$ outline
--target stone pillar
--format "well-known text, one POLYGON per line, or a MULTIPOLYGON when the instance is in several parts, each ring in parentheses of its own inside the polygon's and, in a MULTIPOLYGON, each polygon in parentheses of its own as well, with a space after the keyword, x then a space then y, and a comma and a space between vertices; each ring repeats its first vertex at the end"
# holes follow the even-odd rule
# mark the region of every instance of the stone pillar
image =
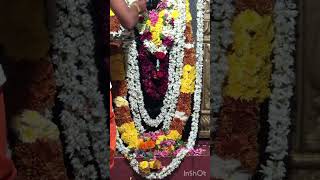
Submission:
POLYGON ((305 180, 320 179, 320 108, 320 29, 320 1, 308 0, 298 1, 299 8, 298 29, 296 71, 297 78, 296 97, 296 107, 293 105, 293 112, 296 112, 293 119, 292 134, 292 151, 290 155, 290 160, 289 179, 296 180, 305 180))

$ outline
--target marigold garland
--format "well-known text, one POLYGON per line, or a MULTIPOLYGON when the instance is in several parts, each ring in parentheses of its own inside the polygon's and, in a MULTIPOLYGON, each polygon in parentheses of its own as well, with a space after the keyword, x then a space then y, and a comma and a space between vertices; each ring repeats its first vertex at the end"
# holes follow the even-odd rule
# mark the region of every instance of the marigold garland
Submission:
MULTIPOLYGON (((223 102, 218 123, 219 128, 216 133, 214 143, 215 147, 214 152, 220 157, 224 159, 235 159, 241 161, 241 166, 250 172, 250 174, 254 174, 258 166, 259 160, 257 137, 259 130, 259 105, 267 99, 270 95, 270 81, 272 66, 270 58, 273 48, 272 43, 274 35, 272 16, 264 13, 270 12, 270 4, 266 7, 261 3, 258 5, 256 1, 244 1, 235 1, 236 7, 238 13, 234 18, 231 27, 234 34, 232 46, 228 50, 228 68, 227 81, 223 90, 223 102)), ((270 1, 265 2, 270 3, 270 1)))
POLYGON ((239 13, 247 9, 251 9, 256 11, 257 12, 261 15, 264 14, 271 14, 273 10, 274 4, 274 0, 236 0, 235 2, 235 6, 238 12, 239 13))
MULTIPOLYGON (((174 118, 173 122, 170 127, 170 130, 167 135, 161 135, 154 141, 149 140, 145 141, 139 138, 138 132, 135 128, 133 120, 130 113, 130 109, 128 106, 128 101, 122 97, 126 97, 127 90, 126 87, 126 82, 123 80, 117 80, 112 82, 113 86, 112 91, 119 96, 114 96, 113 100, 115 104, 114 108, 117 127, 118 125, 118 130, 121 135, 121 139, 127 144, 129 148, 139 148, 146 151, 154 148, 156 144, 160 145, 162 141, 168 140, 172 140, 176 141, 181 139, 186 120, 182 120, 178 118, 174 118)), ((184 58, 185 64, 184 69, 184 75, 180 81, 184 81, 185 86, 189 87, 181 87, 181 93, 179 97, 177 108, 178 111, 185 111, 185 116, 187 117, 191 115, 191 95, 194 91, 195 71, 195 67, 186 63, 189 62, 195 65, 195 56, 187 56, 194 59, 184 58), (184 89, 187 92, 183 92, 184 89)), ((152 164, 153 161, 143 161, 138 164, 142 173, 147 174, 151 172, 148 162, 152 164)), ((194 50, 186 49, 186 53, 189 52, 194 52, 194 50)), ((160 167, 162 162, 158 162, 158 166, 157 171, 160 167)))
POLYGON ((183 68, 183 73, 181 83, 181 92, 184 93, 193 93, 195 89, 195 73, 196 75, 195 69, 196 71, 195 67, 187 64, 183 68))
POLYGON ((37 139, 44 138, 55 140, 59 140, 59 135, 60 133, 58 127, 52 122, 44 117, 38 112, 36 111, 24 110, 21 114, 13 118, 12 121, 11 127, 20 141, 24 143, 31 143, 36 141, 37 139))
POLYGON ((113 88, 111 89, 113 96, 122 96, 122 97, 127 95, 127 85, 126 81, 121 80, 119 81, 112 81, 112 86, 113 88))
POLYGON ((189 48, 191 49, 185 48, 184 52, 185 51, 184 61, 183 59, 185 65, 188 64, 192 66, 196 65, 195 64, 195 61, 194 60, 196 57, 196 53, 194 48, 189 48))
POLYGON ((258 125, 259 115, 259 108, 257 102, 249 102, 237 100, 230 98, 225 97, 224 100, 224 104, 222 108, 219 121, 219 125, 214 142, 215 148, 215 153, 223 158, 230 159, 239 159, 243 167, 247 169, 252 173, 254 173, 257 167, 258 163, 258 152, 257 135, 259 127, 258 125))
POLYGON ((45 60, 34 62, 26 62, 22 61, 16 62, 6 62, 3 64, 6 71, 6 75, 8 80, 7 83, 8 90, 6 92, 6 106, 8 111, 8 115, 11 116, 24 109, 28 109, 37 111, 42 112, 49 107, 53 107, 55 97, 56 89, 56 83, 54 79, 53 66, 48 59, 43 59, 45 60), (21 99, 23 99, 24 103, 21 103, 21 99))
POLYGON ((16 168, 19 173, 17 179, 22 180, 45 179, 59 180, 63 179, 65 180, 69 179, 64 164, 63 154, 62 147, 59 141, 55 140, 38 139, 38 140, 32 143, 19 143, 13 146, 14 158, 16 168))
POLYGON ((273 29, 271 16, 262 16, 251 10, 245 10, 235 17, 232 28, 235 34, 234 36, 233 51, 228 57, 229 61, 229 71, 228 82, 224 90, 225 95, 237 99, 239 98, 243 100, 256 100, 260 103, 270 95, 269 83, 271 75, 271 69, 272 67, 270 59, 272 49, 273 29))
MULTIPOLYGON (((114 88, 123 88, 120 93, 114 92, 121 97, 114 97, 115 111, 122 111, 119 115, 117 122, 119 136, 117 145, 119 150, 124 154, 127 159, 131 161, 131 165, 135 171, 142 174, 147 178, 158 177, 164 177, 179 165, 181 158, 172 164, 172 163, 159 174, 153 172, 157 172, 162 169, 161 162, 150 158, 146 161, 137 162, 132 160, 135 156, 131 154, 132 150, 138 151, 138 156, 150 156, 150 152, 161 156, 167 153, 177 153, 173 156, 184 157, 186 150, 185 148, 176 149, 185 143, 180 140, 182 137, 182 130, 191 113, 191 96, 195 91, 198 97, 199 95, 199 82, 201 82, 201 73, 202 63, 197 63, 197 71, 195 71, 196 64, 195 61, 196 56, 194 51, 189 51, 187 56, 191 59, 183 58, 184 71, 182 72, 180 81, 183 81, 180 90, 179 103, 185 103, 184 106, 188 106, 188 108, 184 108, 187 112, 177 111, 172 119, 175 123, 168 130, 152 132, 141 134, 140 136, 136 135, 137 130, 134 130, 134 123, 132 118, 129 119, 130 113, 130 109, 127 103, 122 100, 127 97, 125 83, 120 80, 114 81, 117 85, 113 87, 113 91, 118 91, 114 88), (127 149, 123 147, 122 141, 132 149, 127 153, 127 149), (156 147, 162 149, 164 154, 153 149, 156 147), (129 135, 137 137, 129 139, 129 135), (193 81, 198 81, 197 87, 193 81), (122 112, 128 109, 129 109, 127 112, 122 112), (134 146, 139 144, 138 148, 134 146), (182 95, 187 93, 187 96, 182 95)), ((154 44, 159 46, 162 43, 171 42, 164 39, 163 40, 160 34, 164 27, 164 22, 159 18, 164 16, 163 11, 158 13, 151 10, 148 14, 150 19, 145 24, 150 27, 152 33, 144 33, 141 40, 151 40, 154 44)), ((185 36, 187 36, 185 54, 189 49, 193 49, 191 23, 187 23, 188 28, 185 31, 185 36)), ((173 19, 178 17, 182 14, 186 13, 186 20, 191 21, 191 15, 189 11, 189 0, 186 1, 187 13, 181 10, 181 12, 173 10, 171 16, 173 19)), ((200 11, 198 14, 198 21, 201 25, 200 32, 197 36, 201 42, 202 32, 202 25, 201 20, 203 17, 203 5, 200 1, 198 4, 200 11)), ((164 52, 151 52, 160 62, 160 68, 161 66, 161 62, 164 58, 164 52)), ((194 124, 197 124, 198 114, 195 113, 193 118, 197 120, 193 123, 193 133, 189 135, 194 139, 197 129, 194 124)), ((193 146, 194 142, 188 142, 187 148, 188 150, 193 146)), ((198 98, 194 98, 196 102, 196 107, 199 107, 198 98)), ((157 6, 163 6, 166 4, 161 1, 157 6)), ((176 107, 181 110, 183 105, 181 104, 176 107)), ((201 50, 196 49, 200 51, 199 58, 202 59, 201 50)), ((196 46, 202 49, 201 43, 196 46)), ((135 96, 134 94, 130 94, 130 97, 135 96)), ((185 5, 180 3, 179 6, 183 6, 185 5)), ((144 74, 143 70, 140 74, 144 74)), ((151 50, 148 46, 147 49, 151 50)))

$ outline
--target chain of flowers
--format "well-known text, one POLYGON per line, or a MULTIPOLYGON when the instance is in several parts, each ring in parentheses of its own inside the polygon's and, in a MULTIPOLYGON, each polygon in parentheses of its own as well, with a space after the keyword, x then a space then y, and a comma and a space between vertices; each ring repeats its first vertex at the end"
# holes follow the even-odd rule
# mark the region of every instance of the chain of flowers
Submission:
MULTIPOLYGON (((185 55, 184 62, 183 75, 181 79, 181 86, 179 98, 177 106, 177 110, 170 125, 170 129, 169 133, 171 138, 176 137, 177 133, 181 135, 183 131, 186 121, 191 114, 191 96, 194 92, 195 86, 196 68, 195 70, 196 57, 189 54, 193 54, 192 49, 185 49, 185 55), (189 80, 193 81, 190 84, 189 80), (176 129, 176 132, 171 131, 176 129)), ((127 100, 127 81, 123 80, 115 80, 113 83, 115 86, 113 90, 115 95, 113 101, 115 104, 116 121, 118 129, 121 133, 121 137, 123 141, 127 144, 129 148, 137 147, 138 136, 138 132, 134 124, 130 111, 129 104, 127 100)), ((192 29, 187 30, 185 36, 188 37, 192 36, 192 29)), ((186 42, 190 42, 190 39, 186 38, 186 42)), ((191 27, 190 21, 187 26, 191 27)), ((124 74, 124 69, 118 71, 123 71, 124 74)), ((146 135, 144 133, 143 137, 146 135)))
POLYGON ((75 179, 97 179, 100 173, 103 179, 107 179, 108 167, 107 139, 106 114, 102 96, 98 90, 97 71, 94 58, 94 48, 93 23, 91 17, 89 7, 92 1, 86 0, 80 0, 76 3, 72 1, 57 0, 57 25, 52 40, 53 50, 52 60, 56 67, 55 73, 57 85, 61 88, 58 98, 63 104, 64 109, 61 111, 60 118, 66 143, 66 153, 70 159, 74 172, 75 179), (100 169, 95 168, 96 163, 100 169))
POLYGON ((286 170, 283 160, 288 154, 288 141, 287 137, 289 132, 290 123, 290 99, 293 94, 293 88, 295 77, 293 70, 294 60, 293 54, 295 50, 295 44, 296 40, 295 35, 295 29, 296 23, 295 19, 298 13, 296 10, 296 4, 291 0, 276 0, 274 10, 275 34, 276 32, 274 43, 274 57, 273 61, 275 70, 272 75, 272 82, 273 88, 269 108, 269 117, 268 121, 270 128, 268 135, 268 145, 265 151, 271 154, 265 165, 261 165, 262 170, 260 170, 266 180, 281 179, 285 178, 286 170))
MULTIPOLYGON (((150 179, 162 179, 171 174, 180 164, 182 160, 193 146, 195 145, 195 140, 197 136, 199 119, 199 115, 201 103, 202 76, 203 56, 203 28, 204 6, 204 0, 198 0, 197 3, 197 49, 196 47, 197 53, 197 58, 196 67, 197 69, 195 90, 194 97, 194 105, 192 117, 191 130, 186 148, 179 152, 179 153, 172 161, 167 167, 163 168, 160 173, 152 173, 145 178, 150 179)), ((138 161, 135 158, 135 154, 130 154, 129 152, 130 150, 126 147, 124 145, 117 131, 117 147, 120 152, 129 160, 130 160, 130 164, 135 171, 139 173, 138 161)))
MULTIPOLYGON (((233 0, 213 0, 212 9, 212 36, 211 41, 213 45, 211 56, 211 74, 215 75, 211 78, 212 92, 212 107, 213 113, 218 113, 222 104, 223 99, 222 94, 222 86, 224 82, 226 75, 228 71, 228 63, 226 55, 227 50, 229 46, 233 41, 233 33, 231 29, 231 23, 234 15, 235 9, 233 5, 233 0)), ((213 117, 213 132, 216 128, 216 121, 213 117)))
POLYGON ((158 70, 156 70, 156 68, 153 63, 153 59, 150 57, 152 56, 148 51, 145 46, 140 46, 139 49, 138 47, 139 51, 138 59, 140 63, 140 69, 142 86, 148 98, 150 98, 154 100, 159 100, 166 94, 168 86, 168 72, 167 70, 169 62, 169 56, 167 55, 162 59, 158 70), (156 78, 157 84, 153 83, 156 78))
MULTIPOLYGON (((171 18, 168 16, 159 17, 159 11, 164 10, 168 13, 172 14, 176 8, 176 0, 160 0, 157 6, 154 10, 149 11, 147 16, 146 17, 145 16, 143 21, 138 23, 137 26, 138 31, 139 29, 139 34, 143 36, 150 27, 151 30, 151 23, 152 25, 154 19, 156 18, 159 23, 159 19, 165 21, 169 20, 165 18, 171 18), (146 20, 147 20, 151 21, 150 22, 149 26, 148 24, 146 20)), ((162 43, 158 44, 157 44, 151 40, 153 38, 145 38, 142 40, 142 44, 146 47, 146 49, 153 54, 159 52, 166 54, 167 54, 168 50, 171 46, 171 43, 167 44, 163 42, 166 40, 162 40, 162 43)), ((165 39, 168 38, 170 39, 174 38, 174 33, 173 29, 174 24, 170 23, 166 23, 163 27, 162 32, 166 31, 166 34, 165 39), (168 33, 169 31, 169 37, 168 35, 167 37, 168 33)), ((148 33, 152 34, 151 32, 148 33)), ((154 35, 149 35, 152 36, 154 35)))
POLYGON ((174 115, 178 98, 180 86, 181 85, 180 78, 182 74, 182 69, 184 53, 184 49, 185 39, 184 35, 186 14, 185 5, 182 0, 178 0, 176 3, 178 11, 181 13, 174 23, 174 29, 175 39, 173 48, 170 52, 169 63, 169 68, 168 70, 169 74, 168 81, 169 79, 168 88, 166 94, 163 101, 163 106, 161 107, 160 114, 155 118, 151 118, 145 108, 142 89, 141 87, 139 69, 137 59, 138 54, 135 41, 132 42, 129 48, 128 67, 129 74, 128 75, 129 80, 128 87, 129 99, 131 106, 133 116, 138 130, 139 130, 142 134, 145 130, 141 123, 142 119, 148 125, 152 127, 158 127, 160 123, 164 122, 162 129, 168 129, 173 116, 174 115))

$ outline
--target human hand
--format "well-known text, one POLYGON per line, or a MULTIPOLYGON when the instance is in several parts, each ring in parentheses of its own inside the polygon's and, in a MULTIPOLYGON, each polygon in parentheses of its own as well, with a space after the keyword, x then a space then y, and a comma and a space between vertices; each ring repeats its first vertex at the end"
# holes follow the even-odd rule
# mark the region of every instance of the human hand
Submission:
POLYGON ((111 55, 116 54, 122 52, 122 45, 123 45, 122 41, 116 40, 110 42, 111 55))
POLYGON ((136 2, 140 9, 140 13, 146 11, 147 7, 147 0, 137 0, 136 2))
POLYGON ((121 47, 122 45, 122 41, 116 40, 114 40, 110 42, 110 46, 111 48, 115 48, 116 49, 121 47))

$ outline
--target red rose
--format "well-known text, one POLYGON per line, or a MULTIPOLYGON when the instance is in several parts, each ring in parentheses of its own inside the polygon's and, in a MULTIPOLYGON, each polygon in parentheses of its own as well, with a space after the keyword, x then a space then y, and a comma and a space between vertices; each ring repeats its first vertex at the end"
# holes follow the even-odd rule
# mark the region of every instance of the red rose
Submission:
POLYGON ((165 58, 166 54, 162 52, 156 52, 155 55, 157 59, 162 60, 165 58))
POLYGON ((157 77, 159 78, 163 78, 165 76, 164 72, 160 71, 157 72, 157 77))
POLYGON ((154 70, 154 72, 153 70, 151 74, 153 79, 158 79, 158 76, 157 71, 154 70))

